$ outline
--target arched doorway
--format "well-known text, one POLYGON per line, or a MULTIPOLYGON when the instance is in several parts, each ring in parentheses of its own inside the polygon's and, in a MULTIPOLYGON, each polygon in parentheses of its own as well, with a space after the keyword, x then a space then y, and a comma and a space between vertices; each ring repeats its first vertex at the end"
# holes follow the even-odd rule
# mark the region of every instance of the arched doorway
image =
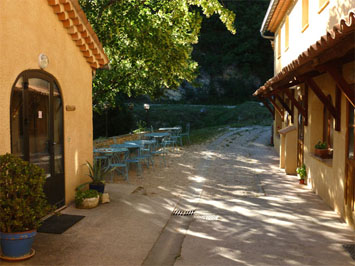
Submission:
POLYGON ((18 76, 12 89, 10 113, 11 129, 11 149, 12 153, 44 169, 46 177, 45 192, 50 203, 59 207, 65 204, 64 179, 64 158, 63 135, 63 105, 60 90, 55 78, 43 71, 30 70, 22 73, 18 76))

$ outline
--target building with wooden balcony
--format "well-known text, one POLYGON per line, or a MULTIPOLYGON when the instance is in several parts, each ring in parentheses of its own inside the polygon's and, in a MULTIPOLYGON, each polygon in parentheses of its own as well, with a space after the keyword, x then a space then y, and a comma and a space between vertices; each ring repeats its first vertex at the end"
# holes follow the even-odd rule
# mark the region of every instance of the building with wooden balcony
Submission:
POLYGON ((263 37, 270 39, 274 49, 274 71, 275 75, 254 93, 268 108, 274 117, 273 130, 273 137, 274 145, 280 156, 280 167, 285 169, 286 174, 296 174, 296 168, 305 165, 307 170, 307 184, 332 208, 345 220, 354 227, 355 215, 355 147, 354 143, 355 127, 355 24, 355 2, 350 0, 272 0, 260 30, 263 37), (319 156, 315 147, 320 141, 326 149, 325 155, 319 156))

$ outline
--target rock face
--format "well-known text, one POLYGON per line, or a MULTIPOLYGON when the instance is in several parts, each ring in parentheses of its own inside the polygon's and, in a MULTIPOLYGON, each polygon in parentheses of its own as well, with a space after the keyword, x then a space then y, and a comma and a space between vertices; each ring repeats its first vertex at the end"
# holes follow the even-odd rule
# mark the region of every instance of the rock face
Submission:
POLYGON ((214 75, 201 69, 197 78, 191 83, 184 81, 177 90, 166 90, 163 98, 172 101, 182 101, 190 103, 194 103, 209 102, 218 99, 229 98, 235 98, 238 102, 238 100, 242 101, 250 97, 250 96, 261 84, 260 78, 255 75, 251 74, 247 76, 243 74, 243 71, 234 66, 228 66, 219 74, 215 73, 214 75))

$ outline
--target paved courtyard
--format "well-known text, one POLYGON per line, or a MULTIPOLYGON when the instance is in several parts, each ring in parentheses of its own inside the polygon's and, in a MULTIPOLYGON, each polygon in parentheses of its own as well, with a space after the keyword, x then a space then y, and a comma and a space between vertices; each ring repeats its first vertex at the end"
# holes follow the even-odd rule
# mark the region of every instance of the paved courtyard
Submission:
POLYGON ((297 177, 285 175, 278 167, 278 158, 276 152, 268 144, 270 137, 270 128, 256 126, 248 128, 232 129, 205 145, 185 147, 169 155, 168 167, 157 166, 144 171, 143 180, 132 175, 128 184, 117 178, 113 184, 109 184, 107 189, 111 196, 111 203, 89 210, 79 210, 72 207, 67 208, 63 213, 86 215, 84 219, 61 235, 39 234, 34 244, 37 254, 30 260, 19 263, 10 263, 0 262, 1 265, 175 265, 343 265, 355 265, 349 254, 344 251, 342 244, 355 243, 355 233, 316 195, 306 186, 298 184, 297 177), (187 210, 195 210, 194 215, 183 217, 170 215, 174 209, 187 210))

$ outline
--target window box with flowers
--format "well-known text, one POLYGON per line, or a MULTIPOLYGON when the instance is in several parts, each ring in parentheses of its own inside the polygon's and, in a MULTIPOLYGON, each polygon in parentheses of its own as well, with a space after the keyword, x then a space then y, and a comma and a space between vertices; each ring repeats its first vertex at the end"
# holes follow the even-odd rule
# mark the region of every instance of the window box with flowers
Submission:
POLYGON ((333 156, 333 149, 329 148, 327 142, 323 142, 319 141, 318 142, 315 146, 315 150, 314 152, 315 156, 319 157, 323 159, 331 159, 333 156))

